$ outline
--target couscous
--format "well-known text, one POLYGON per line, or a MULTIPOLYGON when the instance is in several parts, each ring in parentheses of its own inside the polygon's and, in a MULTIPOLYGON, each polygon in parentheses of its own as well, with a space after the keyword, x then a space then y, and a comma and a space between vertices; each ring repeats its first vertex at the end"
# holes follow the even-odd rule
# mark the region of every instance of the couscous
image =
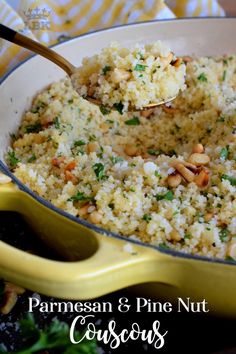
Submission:
POLYGON ((19 179, 39 195, 48 200, 56 206, 75 216, 85 219, 103 228, 147 243, 188 253, 224 259, 236 259, 236 82, 236 56, 225 56, 216 58, 208 57, 194 59, 189 57, 183 58, 187 69, 186 82, 187 88, 170 104, 146 111, 121 115, 115 111, 109 112, 92 104, 77 95, 68 78, 53 84, 38 95, 33 101, 31 109, 25 113, 20 129, 13 138, 12 146, 7 155, 9 165, 19 179))

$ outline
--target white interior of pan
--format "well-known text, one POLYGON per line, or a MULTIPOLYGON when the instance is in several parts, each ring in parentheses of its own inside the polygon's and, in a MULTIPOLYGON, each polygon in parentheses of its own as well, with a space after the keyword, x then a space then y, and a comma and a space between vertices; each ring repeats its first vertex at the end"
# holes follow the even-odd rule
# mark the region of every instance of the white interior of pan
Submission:
MULTIPOLYGON (((63 55, 75 65, 80 65, 81 61, 84 56, 90 56, 99 51, 113 41, 121 42, 123 46, 128 46, 138 43, 152 42, 158 39, 166 41, 177 55, 205 55, 232 54, 236 53, 235 37, 234 34, 236 27, 236 18, 232 19, 204 19, 152 22, 120 27, 93 33, 74 39, 56 46, 54 50, 63 55)), ((56 81, 65 76, 64 72, 52 63, 45 59, 39 56, 35 56, 20 66, 7 77, 1 85, 0 90, 0 159, 4 160, 4 155, 6 150, 10 143, 9 134, 15 132, 20 124, 23 112, 30 106, 32 98, 41 90, 52 82, 56 81)))

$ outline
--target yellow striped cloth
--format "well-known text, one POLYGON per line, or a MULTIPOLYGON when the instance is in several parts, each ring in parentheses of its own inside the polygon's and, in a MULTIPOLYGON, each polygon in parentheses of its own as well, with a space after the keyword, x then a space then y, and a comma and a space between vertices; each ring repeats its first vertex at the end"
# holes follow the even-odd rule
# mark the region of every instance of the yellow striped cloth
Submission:
MULTIPOLYGON (((4 0, 0 0, 0 22, 47 45, 50 45, 62 40, 67 37, 71 37, 97 29, 121 24, 158 19, 165 19, 179 17, 206 16, 225 16, 224 11, 219 5, 216 0, 165 0, 124 0, 35 0, 15 0, 15 10, 4 0)), ((0 76, 3 75, 20 61, 29 55, 29 52, 15 45, 0 39, 0 76)))

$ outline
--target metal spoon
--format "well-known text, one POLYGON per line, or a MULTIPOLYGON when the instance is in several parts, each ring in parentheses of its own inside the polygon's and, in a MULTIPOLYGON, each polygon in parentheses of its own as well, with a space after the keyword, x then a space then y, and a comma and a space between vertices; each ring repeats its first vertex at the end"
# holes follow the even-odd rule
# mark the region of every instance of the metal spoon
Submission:
MULTIPOLYGON (((0 25, 0 38, 4 39, 27 49, 42 56, 51 61, 57 65, 65 71, 70 78, 76 70, 76 67, 63 57, 51 49, 33 40, 28 37, 21 34, 1 24, 0 25)), ((171 97, 170 99, 156 103, 152 103, 140 109, 140 111, 144 110, 151 109, 164 104, 170 102, 177 97, 171 97)), ((100 106, 102 103, 98 100, 92 97, 88 96, 84 98, 95 104, 100 106)), ((137 111, 133 106, 128 110, 137 111)))

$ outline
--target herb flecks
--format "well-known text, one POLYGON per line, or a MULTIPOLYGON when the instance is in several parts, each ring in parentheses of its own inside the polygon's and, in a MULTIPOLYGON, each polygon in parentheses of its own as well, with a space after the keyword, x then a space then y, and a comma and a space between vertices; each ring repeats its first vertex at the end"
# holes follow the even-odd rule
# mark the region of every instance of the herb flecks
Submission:
POLYGON ((152 219, 151 215, 149 214, 144 214, 142 219, 147 222, 151 221, 152 219))
POLYGON ((148 154, 149 154, 153 156, 158 156, 164 153, 163 152, 162 150, 150 149, 149 149, 147 150, 148 154))
POLYGON ((56 129, 60 129, 60 121, 58 116, 56 116, 53 121, 53 123, 56 129))
POLYGON ((106 73, 110 71, 111 71, 111 66, 107 65, 105 65, 102 69, 103 76, 104 75, 108 74, 106 73))
POLYGON ((102 114, 105 115, 109 114, 111 111, 111 110, 106 107, 102 105, 99 107, 99 108, 102 114))
POLYGON ((222 242, 226 242, 227 239, 229 235, 229 232, 227 228, 222 228, 219 233, 219 237, 221 241, 222 242))
POLYGON ((42 126, 40 122, 36 122, 36 123, 25 126, 25 133, 37 133, 41 131, 42 130, 42 126))
POLYGON ((140 64, 136 64, 134 68, 135 71, 145 71, 145 70, 147 66, 147 65, 140 64))
POLYGON ((79 141, 74 141, 74 147, 76 147, 86 145, 86 142, 83 140, 77 140, 79 141))
POLYGON ((169 190, 167 193, 163 194, 157 194, 155 197, 157 201, 165 200, 170 201, 172 201, 174 198, 173 192, 169 190))
POLYGON ((20 161, 21 163, 21 161, 16 155, 14 150, 12 150, 8 152, 8 160, 11 168, 15 168, 20 161))
POLYGON ((136 125, 140 125, 140 121, 138 117, 132 117, 134 118, 125 121, 125 124, 128 125, 132 125, 132 126, 136 125))
POLYGON ((220 159, 223 161, 227 160, 229 156, 229 147, 227 144, 227 146, 221 149, 220 154, 220 159))
POLYGON ((92 167, 96 176, 98 181, 100 181, 108 178, 105 173, 105 166, 101 163, 97 163, 92 166, 94 167, 92 167))
POLYGON ((230 176, 225 174, 224 173, 221 177, 221 181, 227 180, 228 181, 229 181, 232 186, 236 186, 236 178, 230 176))
POLYGON ((118 102, 120 103, 116 103, 115 102, 114 107, 121 115, 123 114, 124 104, 123 106, 122 102, 118 102))
POLYGON ((36 159, 36 155, 33 153, 31 157, 26 161, 29 163, 31 163, 35 161, 36 159))
POLYGON ((77 202, 84 201, 89 201, 93 199, 93 197, 85 195, 85 193, 83 192, 78 191, 77 194, 73 195, 72 197, 67 200, 70 201, 77 202))
POLYGON ((207 77, 205 73, 201 73, 197 78, 199 81, 203 82, 207 82, 208 81, 207 77))

